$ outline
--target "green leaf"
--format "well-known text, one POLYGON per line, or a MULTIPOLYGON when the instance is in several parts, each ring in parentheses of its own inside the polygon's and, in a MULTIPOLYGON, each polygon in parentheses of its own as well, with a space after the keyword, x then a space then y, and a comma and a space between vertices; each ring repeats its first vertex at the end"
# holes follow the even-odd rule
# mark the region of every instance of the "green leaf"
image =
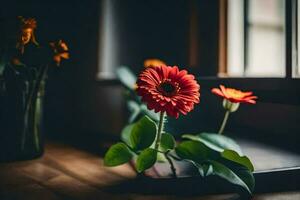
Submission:
POLYGON ((120 66, 117 70, 116 73, 117 77, 124 86, 129 89, 133 91, 134 90, 134 86, 136 83, 137 78, 128 67, 124 66, 120 66))
POLYGON ((167 161, 166 157, 165 157, 164 153, 162 153, 158 152, 157 155, 157 162, 162 163, 166 163, 167 161))
POLYGON ((205 164, 195 164, 195 165, 198 169, 201 176, 204 177, 211 175, 213 173, 213 169, 211 164, 207 163, 203 163, 205 164))
POLYGON ((132 145, 130 139, 130 137, 134 124, 130 124, 130 125, 125 126, 122 131, 121 134, 121 140, 127 144, 127 145, 131 147, 132 145))
POLYGON ((135 121, 141 112, 141 110, 140 105, 136 102, 132 100, 128 100, 130 101, 127 101, 127 106, 131 113, 130 117, 129 118, 129 123, 131 123, 135 121))
POLYGON ((237 163, 244 166, 252 172, 254 171, 254 169, 253 165, 250 160, 247 156, 241 156, 236 152, 235 151, 226 149, 227 150, 224 150, 221 154, 222 157, 226 159, 237 163))
POLYGON ((131 113, 129 120, 130 123, 134 122, 138 116, 139 117, 141 115, 146 115, 156 122, 160 121, 159 120, 159 113, 155 113, 153 110, 149 110, 145 104, 141 102, 142 103, 137 102, 133 100, 129 100, 127 103, 127 106, 131 113))
POLYGON ((1 80, 5 66, 5 63, 3 58, 1 56, 0 59, 0 81, 3 81, 1 80))
POLYGON ((253 192, 255 187, 255 179, 252 172, 247 169, 245 167, 243 168, 233 169, 233 170, 247 185, 249 189, 253 192))
POLYGON ((202 134, 194 135, 186 134, 182 136, 182 138, 189 139, 194 141, 198 141, 203 143, 210 148, 214 150, 219 152, 223 152, 226 149, 234 150, 235 151, 239 153, 237 154, 243 155, 242 151, 238 144, 233 140, 230 138, 223 135, 212 133, 200 133, 202 134))
POLYGON ((117 166, 125 163, 131 160, 132 156, 132 154, 128 148, 124 143, 118 143, 113 145, 112 145, 105 155, 104 160, 104 165, 109 166, 117 166))
POLYGON ((200 163, 206 160, 211 154, 211 150, 206 146, 202 143, 197 141, 185 141, 181 143, 175 148, 176 153, 180 158, 193 161, 197 163, 200 163))
POLYGON ((142 150, 151 146, 151 145, 154 141, 155 140, 157 127, 154 121, 152 121, 149 117, 145 116, 144 117, 139 120, 139 121, 135 123, 132 129, 130 136, 130 144, 132 145, 131 147, 136 150, 142 150))
POLYGON ((145 171, 147 169, 151 168, 155 163, 157 159, 157 151, 153 149, 149 148, 148 148, 144 150, 143 150, 139 156, 138 155, 136 166, 137 170, 139 173, 145 171))
POLYGON ((161 136, 160 146, 163 151, 171 150, 175 148, 175 140, 173 136, 173 135, 167 133, 163 133, 161 136))
POLYGON ((230 169, 224 165, 216 161, 209 161, 210 165, 211 164, 213 171, 212 170, 212 175, 216 175, 222 178, 235 185, 238 185, 245 189, 245 190, 251 194, 252 192, 252 191, 248 186, 245 181, 234 172, 230 169))

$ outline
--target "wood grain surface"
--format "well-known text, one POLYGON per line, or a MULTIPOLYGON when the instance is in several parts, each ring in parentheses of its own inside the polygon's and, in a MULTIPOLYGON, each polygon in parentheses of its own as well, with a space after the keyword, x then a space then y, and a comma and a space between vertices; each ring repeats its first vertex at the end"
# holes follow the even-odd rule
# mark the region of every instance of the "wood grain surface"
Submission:
MULTIPOLYGON (((182 200, 186 199, 197 200, 201 200, 242 199, 236 194, 193 196, 153 195, 137 194, 107 190, 111 186, 126 180, 136 178, 136 173, 128 164, 113 168, 108 168, 103 166, 101 157, 97 155, 66 145, 54 143, 48 143, 46 147, 45 153, 43 157, 35 160, 6 163, 0 163, 0 200, 60 200, 64 199, 87 200, 107 200, 111 199, 132 200, 182 200)), ((253 199, 260 200, 279 200, 300 199, 300 191, 263 194, 254 195, 253 199)))

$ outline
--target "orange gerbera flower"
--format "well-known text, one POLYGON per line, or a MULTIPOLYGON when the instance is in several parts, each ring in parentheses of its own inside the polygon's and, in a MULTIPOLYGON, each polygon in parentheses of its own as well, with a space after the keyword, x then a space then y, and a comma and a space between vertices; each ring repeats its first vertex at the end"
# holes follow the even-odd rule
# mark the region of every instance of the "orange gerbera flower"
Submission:
POLYGON ((61 62, 62 59, 69 59, 69 55, 68 48, 66 44, 66 43, 61 40, 57 41, 59 42, 51 42, 50 45, 54 52, 53 59, 56 63, 58 67, 59 66, 61 62))
POLYGON ((185 115, 189 112, 194 108, 194 104, 199 103, 200 93, 199 94, 200 87, 196 81, 194 76, 189 74, 186 70, 179 70, 177 66, 174 67, 162 65, 163 66, 151 66, 146 68, 139 76, 137 82, 137 94, 142 97, 142 101, 147 102, 148 109, 153 110, 153 108, 155 112, 166 112, 168 116, 178 118, 180 113, 185 115))
POLYGON ((144 67, 155 66, 159 66, 166 65, 164 62, 158 59, 148 59, 144 61, 144 67))
POLYGON ((255 104, 256 102, 257 96, 253 96, 253 92, 245 92, 231 88, 226 88, 225 86, 221 85, 220 84, 220 89, 218 88, 213 88, 211 91, 212 93, 224 98, 233 103, 244 103, 255 104))
POLYGON ((25 18, 21 16, 19 16, 20 24, 20 31, 17 42, 16 48, 20 50, 22 54, 23 52, 24 54, 24 46, 30 42, 34 43, 35 45, 39 45, 38 44, 35 38, 34 31, 36 29, 37 25, 37 23, 35 19, 33 18, 25 18))

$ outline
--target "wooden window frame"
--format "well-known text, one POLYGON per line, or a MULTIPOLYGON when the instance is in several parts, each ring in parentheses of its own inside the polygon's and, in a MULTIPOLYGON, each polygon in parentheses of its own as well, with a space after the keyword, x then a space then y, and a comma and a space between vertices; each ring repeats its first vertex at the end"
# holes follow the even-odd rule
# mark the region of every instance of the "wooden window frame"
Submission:
MULTIPOLYGON (((220 20, 219 26, 220 28, 219 41, 224 44, 219 45, 219 71, 222 76, 218 77, 211 77, 199 78, 200 84, 205 85, 205 87, 214 87, 219 84, 227 85, 232 87, 243 88, 254 91, 258 95, 260 96, 260 101, 270 103, 275 103, 296 105, 300 105, 300 79, 296 78, 293 78, 293 70, 297 65, 298 61, 297 60, 297 24, 297 0, 285 0, 286 4, 285 9, 286 9, 285 20, 285 33, 286 44, 285 48, 286 56, 285 64, 286 72, 286 76, 283 78, 251 78, 245 77, 233 78, 224 76, 224 73, 227 68, 226 63, 226 59, 224 59, 224 55, 227 55, 226 50, 226 39, 224 43, 224 37, 220 34, 225 32, 226 25, 224 25, 224 20, 220 20)), ((228 8, 227 7, 222 0, 220 0, 220 10, 220 19, 227 13, 223 10, 228 8)))

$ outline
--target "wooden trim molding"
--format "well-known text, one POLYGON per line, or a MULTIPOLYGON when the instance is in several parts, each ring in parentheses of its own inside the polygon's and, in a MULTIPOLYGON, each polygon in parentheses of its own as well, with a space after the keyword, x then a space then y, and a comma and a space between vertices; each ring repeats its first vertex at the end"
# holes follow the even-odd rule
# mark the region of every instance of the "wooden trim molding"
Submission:
POLYGON ((199 59, 198 61, 199 55, 199 41, 198 22, 199 24, 198 17, 198 12, 197 5, 195 1, 196 0, 191 0, 189 6, 190 4, 190 19, 189 38, 189 66, 193 67, 197 67, 199 64, 199 59))
POLYGON ((218 76, 222 77, 227 76, 227 18, 228 4, 228 0, 220 0, 219 3, 219 55, 218 72, 218 76))

